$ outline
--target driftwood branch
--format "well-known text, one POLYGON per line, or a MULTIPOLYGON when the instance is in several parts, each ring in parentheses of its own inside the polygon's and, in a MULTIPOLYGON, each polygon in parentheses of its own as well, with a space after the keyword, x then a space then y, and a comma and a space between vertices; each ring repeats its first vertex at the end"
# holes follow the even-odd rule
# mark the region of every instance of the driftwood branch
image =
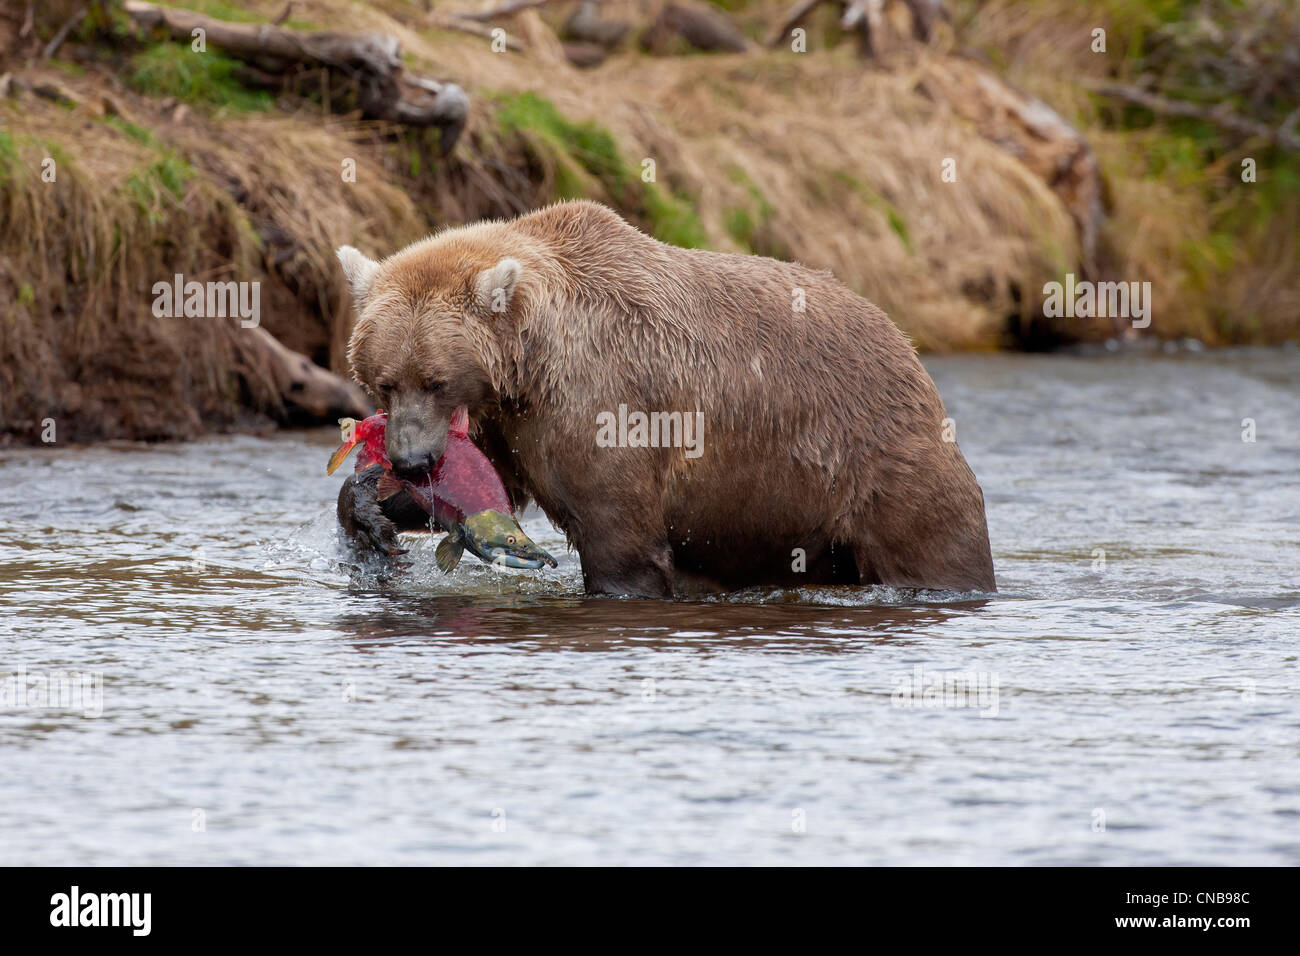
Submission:
POLYGON ((286 22, 292 14, 294 9, 297 5, 297 0, 288 0, 284 8, 281 12, 271 23, 275 26, 279 26, 286 22))
MULTIPOLYGON (((871 55, 873 48, 871 36, 871 24, 878 16, 878 10, 867 11, 873 0, 799 0, 787 13, 767 41, 767 45, 773 47, 781 45, 788 40, 792 31, 801 25, 812 12, 823 3, 832 3, 842 8, 841 27, 845 32, 858 32, 859 46, 864 55, 871 55)), ((883 0, 874 0, 874 5, 877 9, 883 5, 883 0)))
POLYGON ((455 15, 457 19, 484 22, 488 22, 496 19, 510 16, 531 9, 543 6, 551 2, 551 0, 513 0, 500 6, 483 11, 471 12, 460 12, 455 15))
MULTIPOLYGON (((463 33, 488 39, 494 39, 493 29, 481 23, 448 17, 433 17, 430 22, 438 28, 463 33)), ((506 48, 517 53, 528 49, 523 42, 511 36, 506 36, 505 42, 506 48)))
POLYGON ((324 66, 358 79, 359 103, 364 117, 419 127, 438 127, 442 130, 441 150, 448 152, 464 127, 468 113, 468 100, 463 90, 455 84, 443 83, 407 72, 402 65, 400 46, 396 38, 387 35, 305 31, 270 25, 229 23, 184 9, 160 7, 142 0, 125 0, 124 9, 141 26, 164 30, 174 39, 190 42, 193 29, 203 29, 207 42, 263 71, 287 71, 297 65, 324 66))
POLYGON ((12 96, 28 91, 42 98, 67 107, 74 108, 84 106, 84 100, 75 92, 60 82, 47 76, 38 75, 33 77, 22 74, 5 74, 3 83, 5 95, 12 96))
POLYGON ((42 59, 48 60, 54 55, 70 33, 75 27, 88 13, 88 7, 82 7, 64 23, 44 49, 42 59))
POLYGON ((653 53, 667 54, 673 49, 672 38, 679 37, 693 48, 708 52, 745 52, 749 46, 743 34, 723 13, 711 7, 678 0, 665 4, 654 22, 641 38, 641 47, 653 53))
POLYGON ((364 418, 373 412, 373 406, 358 386, 317 365, 305 356, 286 347, 262 327, 235 330, 232 335, 245 369, 275 391, 287 405, 295 406, 314 418, 327 420, 342 417, 364 418))
POLYGON ((583 0, 563 25, 562 37, 576 44, 586 44, 608 49, 618 45, 631 29, 631 24, 620 21, 602 19, 599 15, 599 4, 593 0, 583 0))
POLYGON ((1242 116, 1233 112, 1227 102, 1210 107, 1173 99, 1133 86, 1123 84, 1085 81, 1085 85, 1096 93, 1145 108, 1158 115, 1207 121, 1229 132, 1248 137, 1255 137, 1292 151, 1300 151, 1300 138, 1295 131, 1297 123, 1300 119, 1300 110, 1292 114, 1277 128, 1242 116))
MULTIPOLYGON (((767 46, 775 47, 788 40, 791 31, 797 27, 822 3, 831 2, 843 8, 840 26, 846 32, 858 32, 859 46, 864 55, 872 55, 874 50, 873 31, 879 30, 886 0, 797 0, 767 40, 767 46)), ((942 0, 903 0, 911 15, 912 32, 915 39, 923 43, 928 42, 933 32, 934 23, 938 19, 950 20, 950 16, 942 0)))

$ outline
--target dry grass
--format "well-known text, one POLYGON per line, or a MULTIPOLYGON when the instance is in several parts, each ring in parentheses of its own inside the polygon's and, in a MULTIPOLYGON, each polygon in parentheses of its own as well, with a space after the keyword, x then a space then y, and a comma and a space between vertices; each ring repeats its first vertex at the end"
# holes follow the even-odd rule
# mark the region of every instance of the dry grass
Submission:
MULTIPOLYGON (((1108 271, 1119 279, 1152 281, 1155 311, 1151 333, 1168 339, 1188 335, 1212 344, 1279 341, 1300 336, 1300 194, 1300 159, 1269 150, 1259 142, 1236 145, 1217 139, 1212 127, 1152 121, 1144 128, 1115 129, 1118 108, 1090 93, 1086 81, 1110 78, 1129 83, 1139 80, 1139 68, 1128 59, 1129 46, 1140 44, 1152 29, 1153 6, 1127 0, 1098 0, 1083 4, 1060 0, 1031 3, 991 0, 958 4, 957 27, 965 45, 990 60, 1017 86, 1051 104, 1088 137, 1101 165, 1111 199, 1102 239, 1108 256, 1108 271), (1259 161, 1258 183, 1242 183, 1240 161, 1250 155, 1259 161), (1093 29, 1107 30, 1107 53, 1093 53, 1090 47, 1093 29)), ((1268 14, 1269 29, 1281 38, 1300 30, 1300 15, 1290 6, 1289 25, 1276 20, 1285 4, 1268 14)), ((1238 7, 1265 7, 1264 0, 1250 0, 1238 7)))
POLYGON ((288 287, 301 310, 322 317, 322 323, 302 323, 300 314, 268 315, 264 325, 290 348, 327 359, 340 372, 350 326, 350 307, 333 252, 343 243, 375 247, 414 241, 427 232, 428 224, 407 194, 393 183, 364 140, 365 130, 340 122, 308 124, 290 117, 252 116, 222 123, 217 130, 207 123, 189 124, 173 133, 175 146, 236 197, 251 227, 264 243, 261 268, 288 287), (355 162, 356 182, 343 181, 344 160, 355 162))
POLYGON ((460 82, 480 104, 492 92, 539 91, 569 118, 598 122, 612 132, 627 163, 639 172, 643 159, 654 158, 658 180, 693 205, 711 248, 775 255, 831 270, 853 288, 882 305, 923 349, 993 348, 1003 342, 1005 316, 1021 312, 1021 301, 1076 259, 1075 231, 1058 199, 1010 155, 983 139, 969 124, 916 91, 929 61, 925 55, 907 69, 892 72, 863 65, 848 47, 799 56, 783 50, 742 55, 653 58, 628 50, 593 71, 580 71, 565 61, 551 30, 534 11, 506 22, 509 31, 529 44, 525 54, 490 54, 485 41, 420 26, 423 17, 394 2, 387 8, 406 12, 408 26, 397 25, 387 13, 361 4, 329 3, 347 27, 397 33, 418 67, 460 82), (945 156, 959 159, 959 183, 941 182, 940 165, 945 156))
MULTIPOLYGON (((348 303, 332 252, 349 241, 375 247, 419 237, 428 226, 411 201, 353 141, 344 123, 310 124, 288 118, 250 117, 213 124, 197 116, 178 124, 158 119, 139 103, 133 117, 149 126, 111 120, 30 97, 0 104, 4 235, 0 290, 6 360, 0 367, 0 430, 32 439, 46 417, 57 420, 61 440, 98 437, 182 437, 243 419, 247 409, 282 418, 280 396, 242 361, 237 320, 154 317, 152 285, 180 273, 187 279, 261 282, 263 324, 287 344, 325 361, 346 342, 348 303), (346 155, 358 159, 358 183, 343 184, 339 164, 346 155), (56 160, 56 182, 42 182, 40 172, 47 156, 56 160)), ((63 77, 64 86, 92 88, 63 77)))
MULTIPOLYGON (((1158 332, 1221 341, 1237 334, 1221 320, 1224 310, 1249 316, 1260 337, 1280 337, 1295 327, 1295 239, 1300 210, 1294 202, 1225 253, 1206 195, 1154 166, 1162 132, 1110 133, 1078 77, 1103 75, 1107 65, 1086 49, 1094 8, 990 0, 973 19, 958 2, 956 31, 944 24, 928 51, 885 36, 881 61, 864 64, 848 42, 832 47, 834 16, 827 8, 810 21, 810 52, 656 58, 626 49, 592 72, 568 64, 554 30, 571 8, 521 14, 503 24, 528 50, 493 54, 486 39, 439 29, 417 1, 311 0, 295 9, 296 24, 395 34, 413 68, 463 85, 472 99, 470 122, 452 158, 437 160, 429 136, 326 116, 304 101, 292 112, 241 113, 195 106, 180 122, 153 97, 117 90, 133 124, 66 110, 30 96, 0 104, 0 210, 11 227, 0 238, 0 291, 6 361, 0 374, 0 431, 34 438, 44 417, 60 419, 62 437, 173 437, 240 420, 248 408, 275 417, 280 400, 239 362, 237 322, 153 318, 151 283, 173 276, 262 281, 264 325, 286 344, 340 370, 351 316, 332 250, 345 242, 382 255, 441 225, 514 214, 574 192, 605 199, 665 239, 795 259, 826 269, 881 305, 925 349, 993 348, 1006 343, 1007 319, 1037 310, 1042 283, 1072 269, 1080 257, 1073 224, 1057 197, 1008 152, 984 139, 969 122, 918 90, 957 37, 1020 87, 1050 103, 1088 135, 1108 176, 1113 212, 1103 239, 1113 275, 1155 282, 1158 332), (40 159, 59 159, 59 187, 39 182, 40 159), (958 183, 941 181, 941 161, 957 159, 958 183), (639 182, 643 159, 656 161, 656 185, 639 182), (357 183, 342 182, 343 159, 357 161, 357 183)), ((776 21, 785 0, 757 0, 736 14, 752 37, 776 21)), ((98 67, 59 80, 93 99, 109 72, 98 67)), ((645 23, 658 0, 619 0, 605 9, 645 23)), ((242 19, 270 19, 283 8, 283 0, 254 0, 238 5, 242 19)), ((184 4, 221 17, 231 5, 196 0, 184 4)), ((1233 169, 1226 163, 1196 175, 1227 183, 1233 169)), ((458 0, 436 14, 487 4, 458 0)), ((1067 330, 1077 338, 1108 333, 1100 328, 1067 330)))
MULTIPOLYGON (((72 110, 30 94, 0 101, 0 311, 3 316, 0 356, 0 435, 37 441, 46 418, 56 420, 60 442, 112 438, 181 438, 215 427, 256 427, 289 417, 279 394, 240 335, 247 335, 235 319, 155 318, 153 285, 181 273, 187 280, 260 282, 262 324, 284 344, 342 372, 352 309, 333 251, 342 243, 382 252, 413 241, 441 222, 510 214, 543 200, 528 188, 511 189, 503 180, 529 187, 524 156, 484 137, 466 160, 429 169, 433 140, 415 135, 396 139, 384 127, 306 112, 243 113, 194 105, 177 113, 175 103, 120 87, 103 67, 85 70, 26 70, 27 81, 54 80, 85 104, 72 110), (124 116, 106 116, 99 97, 107 89, 124 116), (56 160, 56 182, 41 181, 42 160, 56 160), (355 182, 344 182, 343 161, 355 161, 355 182)), ((474 128, 491 126, 481 114, 474 128)))
POLYGON ((0 368, 0 428, 30 437, 39 432, 42 418, 55 418, 63 441, 88 431, 110 436, 169 436, 196 433, 201 419, 230 420, 237 412, 235 385, 220 371, 235 366, 229 341, 215 329, 190 322, 159 321, 152 317, 150 287, 184 264, 195 271, 215 269, 250 256, 235 204, 193 179, 185 161, 138 142, 114 128, 90 119, 70 120, 58 106, 30 100, 21 108, 3 105, 4 131, 8 153, 4 170, 5 268, 0 279, 0 311, 5 317, 5 361, 0 368), (44 183, 39 175, 46 157, 56 161, 56 183, 44 183), (79 422, 99 424, 83 430, 79 422))

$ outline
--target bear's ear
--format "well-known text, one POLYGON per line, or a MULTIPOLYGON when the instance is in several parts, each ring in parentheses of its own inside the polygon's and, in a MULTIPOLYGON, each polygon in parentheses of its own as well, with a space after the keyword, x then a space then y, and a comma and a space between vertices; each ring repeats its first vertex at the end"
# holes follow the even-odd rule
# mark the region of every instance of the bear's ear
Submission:
POLYGON ((503 258, 494 266, 480 272, 476 281, 476 295, 478 304, 483 310, 493 313, 504 313, 508 311, 522 270, 520 262, 513 258, 503 258))
POLYGON ((337 251, 337 255, 349 284, 357 311, 361 312, 369 295, 375 274, 378 269, 378 263, 351 246, 342 246, 337 251))

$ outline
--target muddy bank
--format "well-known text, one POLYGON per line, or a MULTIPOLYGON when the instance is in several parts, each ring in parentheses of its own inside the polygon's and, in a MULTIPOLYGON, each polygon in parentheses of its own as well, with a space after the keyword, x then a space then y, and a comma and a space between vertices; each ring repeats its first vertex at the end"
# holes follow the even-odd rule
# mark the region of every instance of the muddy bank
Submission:
POLYGON ((845 36, 836 4, 813 5, 792 29, 780 4, 552 3, 494 13, 491 4, 353 3, 191 2, 142 17, 146 4, 56 2, 0 8, 0 437, 8 441, 77 440, 192 437, 210 429, 258 429, 361 412, 367 399, 347 385, 345 346, 352 316, 332 250, 345 243, 379 255, 446 225, 516 214, 563 197, 599 198, 665 242, 789 258, 827 269, 884 307, 925 351, 1041 347, 1134 334, 1126 320, 1044 315, 1041 288, 1066 276, 1152 283, 1156 316, 1144 335, 1219 343, 1281 340, 1296 334, 1299 204, 1280 189, 1286 146, 1245 140, 1216 145, 1181 129, 1134 132, 1132 115, 1116 119, 1082 80, 1124 76, 1123 58, 1088 54, 1088 16, 1112 25, 1114 47, 1150 28, 1113 3, 1081 15, 1067 6, 1018 18, 1014 4, 956 5, 918 32, 912 4, 886 4, 866 46, 845 36), (210 28, 203 52, 179 41, 197 14, 242 30, 275 22, 281 30, 377 37, 404 77, 391 88, 370 86, 356 64, 249 56, 210 28), (1258 163, 1260 187, 1242 212, 1217 193, 1243 149, 1258 163), (203 306, 160 310, 158 289, 176 278, 203 285, 203 306), (448 84, 464 92, 467 110, 454 127, 423 122, 448 84), (258 316, 208 307, 213 283, 257 296, 258 316), (1083 45, 1065 77, 1051 51, 1083 45), (1187 179, 1218 155, 1213 183, 1187 179))

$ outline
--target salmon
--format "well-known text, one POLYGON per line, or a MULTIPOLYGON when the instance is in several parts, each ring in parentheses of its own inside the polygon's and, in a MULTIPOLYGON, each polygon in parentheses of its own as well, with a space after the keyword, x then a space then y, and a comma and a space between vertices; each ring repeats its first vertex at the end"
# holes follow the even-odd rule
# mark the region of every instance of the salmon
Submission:
POLYGON ((468 410, 462 405, 452 415, 445 452, 426 477, 414 482, 402 480, 395 475, 385 451, 386 414, 381 411, 362 421, 340 419, 344 442, 331 457, 326 470, 331 475, 357 446, 361 446, 356 462, 356 472, 379 464, 386 471, 379 479, 375 492, 381 502, 405 490, 448 536, 436 548, 435 559, 440 569, 449 574, 458 564, 466 549, 486 563, 521 569, 540 569, 543 565, 558 566, 554 558, 530 540, 519 525, 499 476, 484 454, 468 438, 468 410))

